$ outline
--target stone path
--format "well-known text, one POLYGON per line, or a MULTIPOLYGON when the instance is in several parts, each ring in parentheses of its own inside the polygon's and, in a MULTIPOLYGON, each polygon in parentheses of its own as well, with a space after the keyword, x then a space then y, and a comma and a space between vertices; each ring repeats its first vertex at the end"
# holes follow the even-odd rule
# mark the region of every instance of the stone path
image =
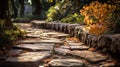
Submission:
POLYGON ((20 29, 26 31, 27 34, 26 35, 27 38, 24 40, 22 40, 18 41, 19 44, 13 46, 13 47, 7 55, 7 57, 4 62, 0 67, 113 67, 114 65, 114 63, 110 63, 113 61, 106 55, 104 55, 97 52, 94 52, 90 51, 88 46, 84 45, 84 43, 80 42, 70 41, 72 40, 66 40, 66 37, 70 37, 69 34, 65 34, 65 33, 58 32, 51 30, 42 29, 38 29, 31 27, 30 23, 16 23, 16 25, 18 25, 20 29), (109 59, 109 63, 108 61, 109 59))

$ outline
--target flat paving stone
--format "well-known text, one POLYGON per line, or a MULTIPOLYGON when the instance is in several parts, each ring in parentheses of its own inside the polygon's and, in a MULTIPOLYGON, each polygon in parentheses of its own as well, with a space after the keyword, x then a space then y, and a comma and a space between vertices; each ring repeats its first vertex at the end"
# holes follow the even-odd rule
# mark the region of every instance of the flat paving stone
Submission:
POLYGON ((21 54, 17 57, 8 57, 8 59, 6 59, 6 60, 5 63, 6 61, 5 66, 8 67, 38 67, 40 63, 41 60, 46 58, 50 56, 50 52, 42 51, 44 52, 29 52, 21 54))
POLYGON ((17 55, 21 53, 23 51, 19 49, 13 49, 9 51, 7 55, 10 56, 17 55))
POLYGON ((59 38, 65 38, 71 36, 68 34, 57 34, 59 35, 55 35, 52 37, 59 38))
POLYGON ((85 67, 83 62, 81 60, 71 59, 54 59, 48 63, 49 65, 49 67, 85 67))
POLYGON ((88 46, 82 45, 78 46, 80 45, 75 45, 77 46, 61 46, 61 48, 69 49, 74 50, 88 50, 90 48, 88 46))
POLYGON ((24 43, 52 43, 59 44, 63 44, 64 42, 60 40, 47 40, 35 39, 32 39, 28 40, 22 40, 17 42, 24 43))
POLYGON ((95 63, 107 60, 109 58, 107 56, 103 56, 103 55, 96 52, 86 51, 87 50, 83 51, 69 51, 68 54, 75 56, 77 56, 85 59, 92 63, 95 63))
POLYGON ((58 32, 49 32, 47 33, 42 33, 49 36, 61 34, 58 32))
POLYGON ((55 52, 58 54, 62 54, 65 55, 71 50, 67 49, 59 48, 55 48, 55 52))
POLYGON ((40 35, 37 35, 27 34, 26 37, 31 38, 40 38, 40 35))
POLYGON ((59 41, 63 40, 61 39, 50 37, 40 37, 40 39, 45 40, 61 40, 59 41))
POLYGON ((110 62, 112 63, 105 63, 102 65, 99 66, 101 67, 117 67, 115 65, 117 64, 110 62))
POLYGON ((87 46, 82 45, 80 46, 70 46, 70 49, 75 50, 86 50, 90 48, 87 46))
POLYGON ((41 40, 41 42, 46 43, 52 43, 59 44, 63 44, 64 42, 60 40, 56 39, 57 40, 53 39, 55 40, 41 40))
POLYGON ((69 42, 68 45, 75 46, 80 46, 84 44, 85 43, 77 43, 69 42))
POLYGON ((28 49, 34 51, 38 51, 51 50, 53 49, 53 46, 51 45, 46 45, 48 46, 37 44, 19 44, 21 45, 16 45, 13 47, 24 49, 28 49))

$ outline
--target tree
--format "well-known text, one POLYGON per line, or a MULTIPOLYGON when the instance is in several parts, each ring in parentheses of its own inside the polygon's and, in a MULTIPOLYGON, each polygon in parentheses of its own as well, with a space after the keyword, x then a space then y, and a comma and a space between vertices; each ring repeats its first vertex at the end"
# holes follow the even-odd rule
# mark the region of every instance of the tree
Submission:
POLYGON ((41 9, 41 7, 40 0, 31 0, 32 2, 32 6, 33 10, 32 8, 33 12, 33 15, 36 16, 40 15, 41 9))
POLYGON ((9 27, 13 26, 12 25, 11 20, 10 22, 9 9, 8 4, 8 0, 0 0, 0 19, 5 19, 6 21, 5 25, 9 27))
POLYGON ((17 5, 18 0, 10 0, 11 2, 11 3, 13 10, 13 16, 11 17, 16 18, 17 17, 18 9, 16 3, 17 5))
POLYGON ((24 8, 25 10, 24 4, 24 0, 19 0, 19 6, 18 13, 18 17, 23 17, 24 15, 24 8))

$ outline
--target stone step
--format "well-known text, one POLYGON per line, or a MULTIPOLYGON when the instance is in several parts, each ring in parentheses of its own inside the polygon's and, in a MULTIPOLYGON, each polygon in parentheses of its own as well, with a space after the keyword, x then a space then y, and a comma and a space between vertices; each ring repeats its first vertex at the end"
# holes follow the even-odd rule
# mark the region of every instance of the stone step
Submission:
POLYGON ((34 44, 21 44, 19 45, 15 45, 12 47, 16 48, 29 50, 36 51, 48 51, 53 49, 53 44, 49 45, 45 44, 46 45, 34 44))
POLYGON ((92 63, 96 63, 104 61, 108 59, 108 56, 105 56, 96 52, 94 52, 83 50, 85 51, 69 51, 68 54, 74 56, 80 57, 87 60, 88 62, 92 63))
POLYGON ((28 38, 40 38, 40 35, 36 35, 28 34, 25 36, 28 38))
POLYGON ((50 53, 45 51, 41 52, 29 52, 18 55, 20 56, 12 57, 8 57, 5 62, 2 66, 5 67, 38 67, 40 64, 41 63, 43 62, 40 60, 46 59, 44 58, 50 57, 50 53))
POLYGON ((22 40, 17 42, 24 43, 24 44, 27 43, 27 44, 34 43, 50 43, 59 44, 63 44, 64 42, 60 40, 56 39, 57 40, 47 40, 35 39, 32 39, 28 40, 22 40))
POLYGON ((55 52, 56 54, 60 54, 64 55, 69 54, 67 53, 71 50, 67 49, 59 48, 55 48, 55 52))
POLYGON ((53 35, 54 38, 63 38, 70 37, 70 35, 68 34, 59 34, 57 35, 53 35))
POLYGON ((13 49, 9 51, 7 55, 8 56, 14 56, 19 54, 22 53, 22 50, 18 49, 13 49))
POLYGON ((48 63, 49 65, 49 67, 85 67, 83 62, 81 61, 83 60, 71 59, 54 59, 48 63))
POLYGON ((91 63, 96 63, 104 61, 108 59, 108 56, 105 56, 101 54, 96 52, 92 52, 87 50, 80 51, 78 50, 74 50, 72 51, 68 49, 59 48, 55 48, 55 52, 59 54, 65 55, 69 55, 75 57, 82 58, 86 60, 91 63))
POLYGON ((81 42, 80 43, 76 43, 68 42, 67 41, 68 45, 73 46, 80 46, 85 44, 81 42))
POLYGON ((63 48, 73 50, 88 50, 89 48, 90 47, 83 45, 79 45, 81 46, 77 45, 73 46, 74 45, 70 46, 72 45, 68 46, 61 46, 61 48, 63 48))

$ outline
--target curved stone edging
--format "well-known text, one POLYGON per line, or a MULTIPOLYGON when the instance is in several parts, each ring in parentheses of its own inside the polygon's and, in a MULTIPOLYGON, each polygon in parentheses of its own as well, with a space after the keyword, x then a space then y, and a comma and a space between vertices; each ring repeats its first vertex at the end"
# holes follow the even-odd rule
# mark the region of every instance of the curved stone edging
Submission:
POLYGON ((40 21, 34 20, 35 21, 31 21, 32 26, 36 28, 45 29, 55 30, 58 31, 70 34, 72 36, 74 36, 78 38, 87 45, 91 47, 93 47, 97 49, 98 50, 100 50, 105 53, 109 53, 108 52, 115 56, 119 57, 120 55, 120 34, 109 35, 105 34, 107 35, 102 35, 98 36, 89 34, 82 31, 83 26, 81 26, 78 24, 61 23, 59 22, 50 22, 48 23, 44 21, 40 21))

